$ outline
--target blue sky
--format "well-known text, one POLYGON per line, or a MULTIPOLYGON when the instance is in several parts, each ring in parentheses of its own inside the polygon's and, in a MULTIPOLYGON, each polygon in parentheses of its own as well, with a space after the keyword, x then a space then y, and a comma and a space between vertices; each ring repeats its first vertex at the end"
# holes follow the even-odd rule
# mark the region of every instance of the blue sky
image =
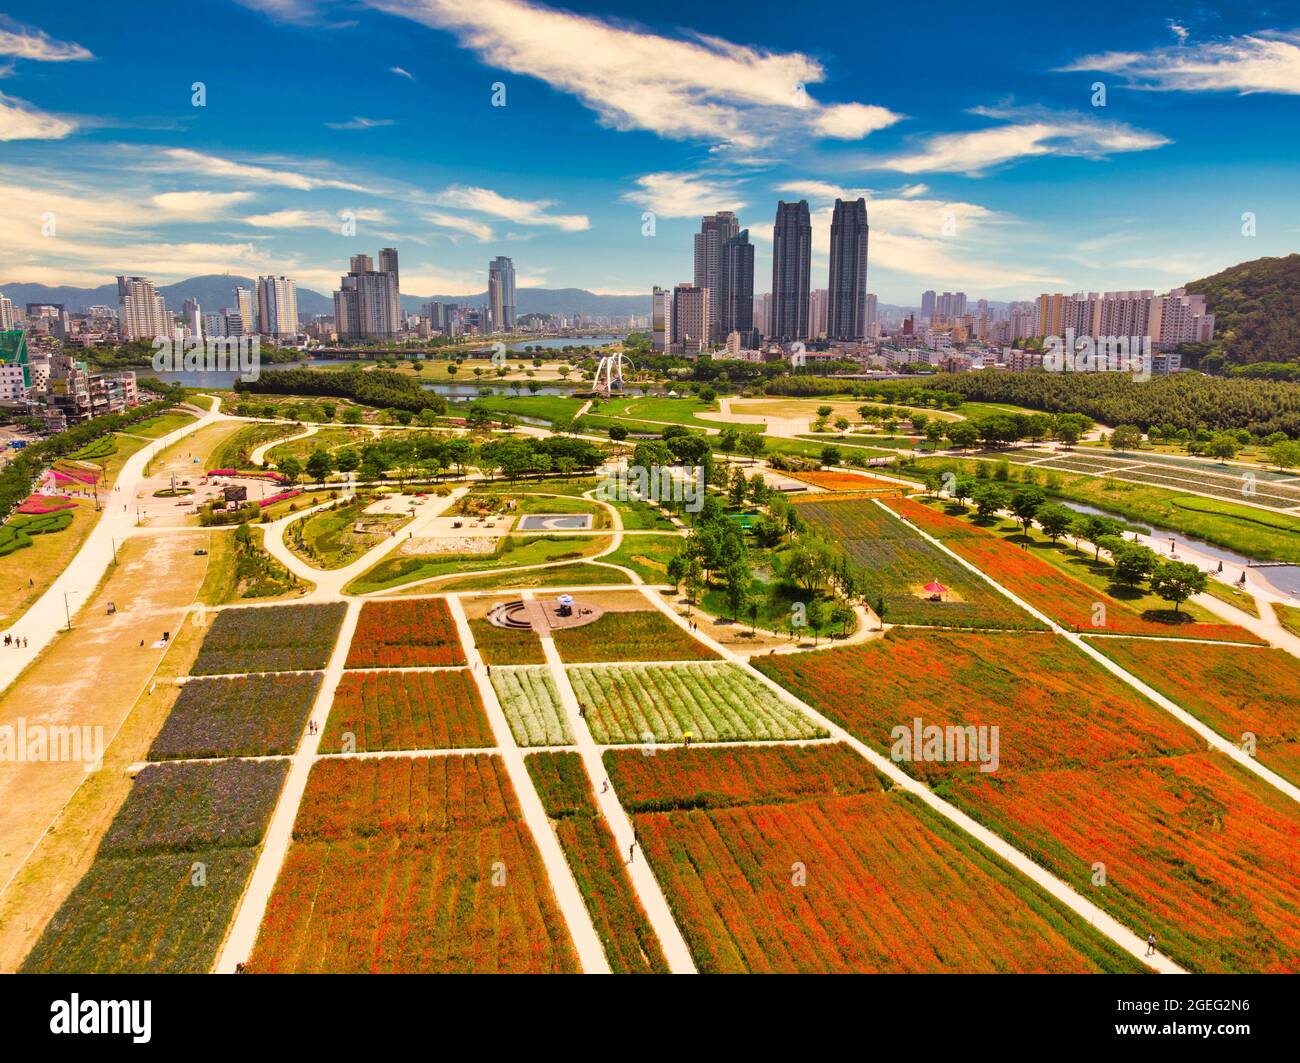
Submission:
POLYGON ((1232 12, 1102 1, 1055 10, 1040 3, 799 4, 574 2, 562 8, 509 0, 189 0, 185 4, 17 3, 0 18, 0 192, 6 205, 0 281, 93 285, 125 270, 167 282, 203 272, 288 273, 305 286, 329 292, 351 253, 398 245, 405 293, 460 294, 483 290, 490 257, 513 257, 521 285, 626 293, 691 279, 691 235, 702 212, 734 208, 756 242, 756 291, 769 288, 771 223, 778 198, 808 198, 814 211, 814 286, 824 286, 830 208, 836 194, 867 195, 871 232, 869 287, 886 302, 916 303, 925 287, 999 299, 1031 297, 1044 290, 1166 288, 1246 259, 1292 252, 1300 242, 1300 6, 1238 7, 1232 12), (340 211, 355 217, 356 235, 343 233, 340 211), (203 83, 206 106, 193 107, 194 83, 203 83), (1256 235, 1242 235, 1247 211, 1256 235))

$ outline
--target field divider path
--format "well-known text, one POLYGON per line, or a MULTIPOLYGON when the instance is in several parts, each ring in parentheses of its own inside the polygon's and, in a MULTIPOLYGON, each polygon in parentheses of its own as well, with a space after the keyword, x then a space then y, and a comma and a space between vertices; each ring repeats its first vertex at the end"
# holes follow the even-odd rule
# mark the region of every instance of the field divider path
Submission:
POLYGON ((1065 638, 1090 658, 1205 740, 1209 748, 1225 754, 1294 801, 1300 804, 1300 788, 1278 775, 1170 699, 1126 670, 1088 642, 1085 636, 1068 630, 1000 584, 969 561, 957 554, 942 542, 877 500, 875 504, 984 580, 992 587, 1035 618, 1048 625, 1052 632, 1065 638))
POLYGON ((474 681, 479 692, 502 759, 517 797, 524 820, 537 846, 560 910, 566 922, 584 974, 610 974, 611 969, 581 893, 524 762, 525 752, 518 746, 477 648, 462 603, 454 593, 446 599, 474 681))
MULTIPOLYGON (((745 669, 786 702, 829 731, 832 737, 852 748, 897 786, 916 796, 928 806, 971 836, 992 852, 1136 958, 1160 973, 1183 974, 1188 973, 1173 960, 1159 953, 1148 958, 1146 940, 1080 894, 1071 886, 1042 867, 991 830, 934 793, 923 783, 904 772, 898 765, 801 700, 750 664, 748 659, 730 650, 701 631, 694 631, 693 636, 731 662, 745 669)), ((686 621, 658 595, 642 591, 648 601, 685 630, 690 630, 686 621)))
POLYGON ((253 449, 249 455, 249 461, 252 466, 263 467, 267 464, 265 460, 266 455, 269 450, 282 444, 292 442, 314 436, 319 430, 319 425, 311 425, 300 432, 289 436, 272 440, 253 449))
POLYGON ((267 828, 261 851, 214 969, 214 973, 235 973, 238 964, 246 962, 251 955, 269 900, 292 840, 293 829, 312 768, 315 762, 335 693, 344 673, 344 666, 361 609, 360 600, 347 602, 347 610, 308 719, 320 724, 315 734, 307 733, 306 722, 282 790, 267 828))
MULTIPOLYGON (((602 758, 602 747, 595 742, 586 720, 579 711, 579 703, 553 638, 538 632, 543 652, 596 801, 621 853, 624 839, 631 845, 635 836, 634 828, 612 785, 603 791, 602 783, 607 777, 602 758)), ((671 974, 698 974, 688 946, 644 854, 641 859, 625 865, 635 891, 658 938, 671 974)), ((524 593, 525 600, 532 600, 532 591, 524 593)))

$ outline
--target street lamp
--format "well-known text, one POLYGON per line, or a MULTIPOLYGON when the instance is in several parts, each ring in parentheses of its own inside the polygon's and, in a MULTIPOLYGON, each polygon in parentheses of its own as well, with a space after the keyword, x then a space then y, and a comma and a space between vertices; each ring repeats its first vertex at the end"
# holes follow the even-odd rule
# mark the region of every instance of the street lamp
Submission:
POLYGON ((72 628, 68 599, 70 595, 81 593, 77 591, 73 591, 71 592, 63 592, 63 596, 65 601, 65 614, 67 618, 67 630, 71 632, 72 628))

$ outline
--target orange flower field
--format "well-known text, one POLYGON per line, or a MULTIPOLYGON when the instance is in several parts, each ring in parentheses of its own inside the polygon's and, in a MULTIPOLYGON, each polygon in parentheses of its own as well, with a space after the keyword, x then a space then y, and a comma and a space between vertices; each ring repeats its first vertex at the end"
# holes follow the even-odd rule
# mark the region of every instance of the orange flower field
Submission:
POLYGON ((1290 798, 1205 746, 1192 732, 1130 690, 1059 636, 1036 635, 894 632, 884 640, 840 650, 760 659, 762 670, 886 755, 891 755, 891 728, 920 716, 926 724, 998 726, 1000 761, 996 771, 985 772, 974 762, 898 763, 1140 934, 1156 932, 1162 952, 1193 971, 1300 971, 1300 810, 1290 798))
POLYGON ((1096 646, 1124 668, 1184 708, 1239 747, 1247 734, 1254 735, 1258 760, 1300 786, 1300 662, 1282 649, 1208 645, 1191 643, 1096 639, 1096 646))
POLYGON ((468 670, 456 670, 441 672, 345 672, 336 692, 320 745, 321 752, 342 752, 344 735, 353 734, 353 743, 348 752, 452 748, 489 748, 495 744, 479 693, 468 670))
POLYGON ((294 830, 294 838, 271 897, 248 968, 253 972, 388 973, 413 972, 495 973, 556 973, 577 971, 576 955, 541 862, 499 758, 487 755, 319 761, 312 769, 294 830))
POLYGON ((649 759, 636 750, 606 753, 611 779, 631 806, 659 809, 634 813, 638 836, 701 972, 1051 972, 1136 971, 1139 964, 909 795, 883 789, 861 757, 839 744, 802 749, 672 750, 649 759))
POLYGON ((426 667, 462 665, 467 662, 445 599, 431 598, 405 601, 367 601, 362 608, 346 661, 346 668, 426 667))
POLYGON ((1171 623, 1147 619, 1119 599, 1070 576, 1052 564, 963 519, 908 498, 886 499, 886 504, 915 525, 939 539, 1002 586, 1065 627, 1083 632, 1192 638, 1247 643, 1261 643, 1257 637, 1245 629, 1226 623, 1185 622, 1171 623), (1097 603, 1105 605, 1104 626, 1092 623, 1097 603))

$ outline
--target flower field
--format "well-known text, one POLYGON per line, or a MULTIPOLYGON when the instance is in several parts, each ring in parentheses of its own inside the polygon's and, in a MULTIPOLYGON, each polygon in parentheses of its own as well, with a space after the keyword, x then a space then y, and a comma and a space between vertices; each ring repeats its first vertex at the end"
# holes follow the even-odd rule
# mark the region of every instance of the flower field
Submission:
POLYGON ((978 763, 900 762, 901 766, 1137 932, 1157 934, 1162 952, 1194 971, 1300 971, 1300 873, 1300 812, 1289 798, 1216 753, 1204 752, 1204 742, 1057 636, 895 632, 883 641, 823 653, 761 659, 759 667, 881 752, 891 755, 891 728, 919 716, 928 725, 998 725, 1001 759, 996 772, 980 772, 978 763), (1093 885, 1095 863, 1105 865, 1105 885, 1093 885))
POLYGON ((578 965, 568 931, 500 759, 486 755, 320 761, 313 767, 294 830, 294 839, 269 902, 249 966, 252 972, 391 973, 544 973, 577 971, 578 965))
POLYGON ((1173 623, 1149 619, 1106 592, 1075 579, 1052 564, 971 523, 909 499, 898 498, 888 503, 893 509, 946 544, 1001 585, 1065 627, 1085 632, 1162 636, 1254 643, 1261 641, 1248 630, 1226 623, 1185 622, 1173 623), (1093 626, 1093 614, 1098 603, 1104 605, 1105 625, 1093 626))
POLYGON ((475 645, 485 663, 489 665, 525 665, 546 663, 539 637, 530 630, 522 630, 499 627, 490 623, 485 617, 468 620, 474 639, 475 645))
POLYGON ((1173 641, 1157 643, 1114 639, 1096 640, 1097 648, 1141 680, 1171 699, 1238 747, 1247 733, 1255 735, 1257 759, 1292 782, 1300 786, 1300 667, 1295 658, 1282 649, 1217 646, 1173 641))
POLYGON ((346 662, 346 668, 429 667, 464 665, 466 661, 446 600, 440 598, 368 602, 363 605, 346 662))
POLYGON ((204 640, 191 671, 192 675, 219 675, 255 672, 309 671, 322 670, 327 663, 346 612, 346 604, 340 603, 224 609, 217 614, 204 640))
POLYGON ((698 660, 715 659, 717 655, 700 643, 670 619, 656 610, 607 612, 594 622, 581 627, 560 629, 553 632, 554 643, 563 660, 576 662, 698 660))
POLYGON ((863 475, 820 470, 806 470, 784 474, 793 478, 833 492, 871 492, 883 495, 901 493, 909 489, 908 485, 863 475))
POLYGON ((701 972, 869 973, 1133 971, 1139 964, 920 803, 901 791, 886 791, 860 757, 838 743, 795 750, 776 748, 670 750, 651 758, 631 750, 606 753, 605 761, 620 793, 634 807, 655 807, 633 815, 640 840, 701 972))
POLYGON ((192 680, 186 683, 149 752, 150 760, 289 754, 295 751, 321 683, 320 673, 279 673, 192 680))
POLYGON ((868 581, 868 600, 873 604, 883 596, 886 622, 899 624, 1014 629, 1042 629, 1042 625, 978 577, 868 499, 812 499, 797 501, 797 513, 826 538, 843 546, 868 581), (942 602, 932 602, 922 588, 936 579, 950 590, 942 602))
POLYGON ((66 497, 34 494, 28 496, 17 508, 16 513, 31 515, 40 515, 55 512, 60 510, 77 508, 77 501, 66 497))
POLYGON ((452 748, 489 748, 496 745, 477 688, 467 670, 452 670, 441 672, 346 672, 335 692, 333 704, 321 738, 321 752, 344 752, 344 735, 353 735, 350 752, 452 748))
POLYGON ((92 865, 51 920, 23 965, 23 971, 45 973, 205 973, 211 968, 249 877, 267 823, 287 773, 287 762, 226 760, 209 763, 151 765, 141 772, 102 842, 92 865))
POLYGON ((548 667, 497 667, 492 670, 491 680, 516 742, 521 746, 573 745, 573 737, 561 705, 559 696, 548 667))
POLYGON ((622 855, 597 805, 586 772, 578 753, 536 753, 528 756, 525 762, 531 778, 552 823, 614 973, 667 973, 668 969, 662 950, 629 878, 622 855))
POLYGON ((826 732, 740 667, 719 661, 698 664, 666 665, 568 666, 568 674, 579 702, 587 706, 587 721, 596 742, 603 744, 642 743, 650 733, 656 742, 679 743, 688 731, 695 741, 792 740, 826 737, 826 732))

